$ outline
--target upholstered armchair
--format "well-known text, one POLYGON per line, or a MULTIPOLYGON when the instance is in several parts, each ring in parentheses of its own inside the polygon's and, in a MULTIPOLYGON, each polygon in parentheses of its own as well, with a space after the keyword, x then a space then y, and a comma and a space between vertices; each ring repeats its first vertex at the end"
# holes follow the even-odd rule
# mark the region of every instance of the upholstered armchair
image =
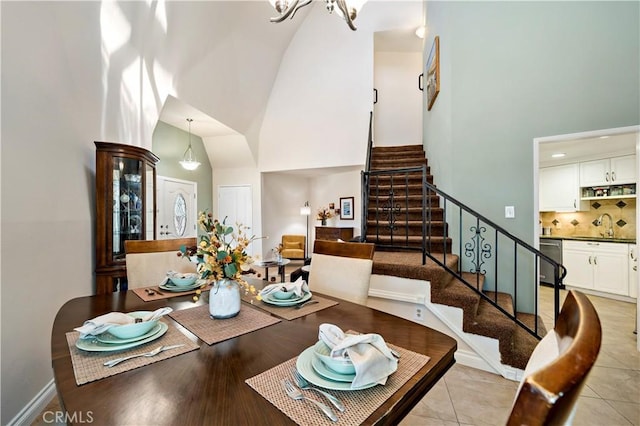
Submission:
POLYGON ((306 256, 305 250, 306 244, 306 237, 303 235, 282 235, 282 257, 289 259, 304 259, 306 256))

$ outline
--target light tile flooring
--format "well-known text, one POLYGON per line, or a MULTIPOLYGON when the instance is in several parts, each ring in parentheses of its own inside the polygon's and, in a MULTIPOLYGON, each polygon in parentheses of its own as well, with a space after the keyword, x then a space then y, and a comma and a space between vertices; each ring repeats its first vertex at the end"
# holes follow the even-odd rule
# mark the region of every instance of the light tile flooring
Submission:
MULTIPOLYGON (((603 339, 600 353, 579 399, 574 425, 580 426, 623 425, 640 425, 640 353, 636 348, 636 336, 633 332, 635 319, 635 304, 589 295, 599 315, 603 331, 603 339)), ((427 395, 402 422, 403 426, 418 425, 422 426, 485 425, 504 425, 508 418, 518 383, 490 373, 455 364, 427 395)), ((551 288, 541 287, 541 311, 547 329, 553 328, 553 292, 551 288)), ((563 290, 561 300, 567 294, 563 290)))
MULTIPOLYGON (((603 340, 600 353, 578 404, 574 426, 607 426, 640 425, 640 353, 636 349, 636 336, 633 332, 635 317, 635 304, 627 303, 594 296, 589 296, 599 315, 603 330, 603 340)), ((445 375, 400 424, 404 426, 505 425, 518 384, 494 374, 456 364, 445 375)), ((548 329, 553 328, 553 291, 547 287, 541 287, 541 308, 542 316, 548 329)), ((42 413, 60 411, 58 401, 55 397, 42 413)), ((51 413, 44 421, 42 414, 32 425, 51 425, 51 413)))

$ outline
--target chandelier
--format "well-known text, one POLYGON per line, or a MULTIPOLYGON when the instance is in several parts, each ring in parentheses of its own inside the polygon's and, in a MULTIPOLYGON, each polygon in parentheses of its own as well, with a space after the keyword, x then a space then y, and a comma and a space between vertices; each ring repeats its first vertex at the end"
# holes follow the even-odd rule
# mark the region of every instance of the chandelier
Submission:
MULTIPOLYGON (((334 9, 340 17, 344 18, 348 26, 354 31, 357 29, 353 23, 362 7, 367 0, 324 0, 326 3, 326 7, 329 13, 333 13, 334 9)), ((303 7, 308 5, 314 0, 268 0, 271 4, 281 16, 271 18, 271 22, 279 23, 288 18, 292 19, 297 11, 303 7)))
POLYGON ((191 123, 194 119, 187 118, 189 130, 189 143, 188 147, 183 156, 183 160, 180 163, 184 169, 191 171, 197 169, 200 164, 197 160, 193 151, 191 144, 191 123))

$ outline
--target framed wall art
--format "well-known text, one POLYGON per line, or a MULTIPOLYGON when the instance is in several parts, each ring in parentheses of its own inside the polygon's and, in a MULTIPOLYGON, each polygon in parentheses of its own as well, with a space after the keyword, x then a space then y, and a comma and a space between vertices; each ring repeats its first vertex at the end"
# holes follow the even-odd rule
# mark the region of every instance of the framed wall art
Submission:
POLYGON ((354 212, 353 208, 354 202, 354 197, 345 197, 340 199, 340 220, 354 220, 354 212))
POLYGON ((440 90, 439 54, 439 36, 436 36, 428 56, 426 67, 427 71, 426 73, 427 77, 426 79, 427 105, 428 110, 431 110, 433 105, 440 90))

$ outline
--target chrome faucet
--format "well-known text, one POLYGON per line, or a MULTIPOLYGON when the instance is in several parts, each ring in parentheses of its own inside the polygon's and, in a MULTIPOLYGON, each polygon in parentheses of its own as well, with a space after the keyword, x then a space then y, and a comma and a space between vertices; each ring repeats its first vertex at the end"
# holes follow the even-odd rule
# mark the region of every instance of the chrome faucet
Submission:
POLYGON ((613 224, 613 220, 610 214, 606 213, 605 213, 601 215, 600 215, 596 221, 597 225, 597 226, 601 226, 602 224, 603 219, 605 216, 609 218, 609 227, 606 231, 606 233, 601 233, 599 234, 603 237, 613 238, 614 236, 613 224))

